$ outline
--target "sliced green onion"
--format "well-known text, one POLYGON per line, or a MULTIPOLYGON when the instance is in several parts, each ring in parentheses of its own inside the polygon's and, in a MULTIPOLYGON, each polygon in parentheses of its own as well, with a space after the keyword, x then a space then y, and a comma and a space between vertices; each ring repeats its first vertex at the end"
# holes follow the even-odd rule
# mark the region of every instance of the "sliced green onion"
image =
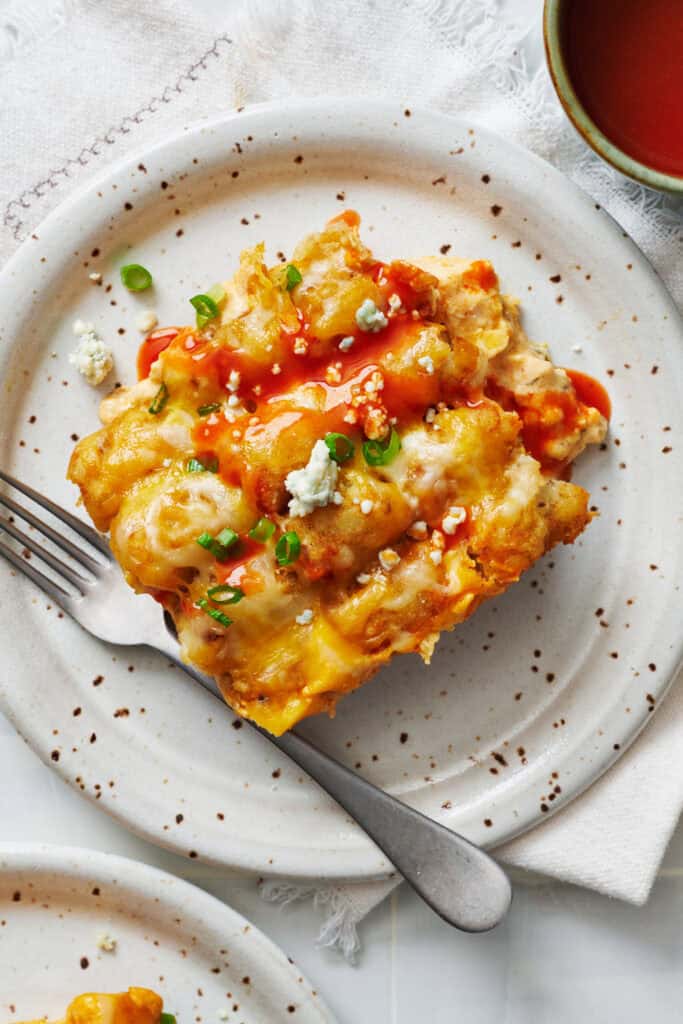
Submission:
POLYGON ((229 528, 225 528, 217 535, 216 539, 217 543, 226 548, 230 547, 237 542, 239 538, 236 532, 229 528))
POLYGON ((353 457, 355 450, 355 446, 353 442, 349 437, 342 433, 329 433, 325 436, 324 441, 330 453, 330 457, 336 462, 341 464, 347 461, 353 457))
POLYGON ((285 290, 290 291, 303 280, 302 275, 296 266, 292 264, 287 264, 285 270, 285 290))
POLYGON ((277 542, 275 549, 275 554, 278 564, 283 566, 291 564, 299 557, 301 549, 301 542, 295 531, 288 531, 281 536, 277 542))
POLYGON ((276 527, 274 523, 266 517, 261 517, 249 532, 249 538, 260 543, 266 543, 272 536, 275 531, 276 527))
POLYGON ((227 295, 226 291, 221 284, 215 284, 207 291, 206 295, 215 302, 216 305, 219 306, 226 301, 227 295))
POLYGON ((198 407, 197 412, 199 416, 203 417, 211 414, 211 413, 219 411, 221 408, 221 403, 212 403, 198 407))
POLYGON ((209 322, 214 319, 219 315, 219 310, 217 304, 212 297, 206 294, 199 294, 190 298, 190 302, 197 312, 196 321, 197 327, 201 329, 209 322))
POLYGON ((151 273, 144 267, 139 264, 129 264, 120 267, 120 275, 122 283, 129 291, 138 292, 144 291, 151 286, 153 281, 151 273))
POLYGON ((209 472, 218 473, 219 463, 217 456, 203 461, 194 457, 193 457, 188 460, 186 468, 187 472, 209 472))
POLYGON ((173 1014, 165 1013, 161 1013, 160 1018, 159 1024, 176 1024, 176 1018, 173 1014))
POLYGON ((225 604, 236 604, 245 596, 244 592, 241 588, 223 584, 208 589, 207 596, 216 604, 224 605, 225 604))
POLYGON ((393 428, 389 439, 385 444, 378 440, 369 440, 363 443, 362 449, 366 462, 372 466, 377 466, 386 465, 393 461, 399 452, 401 447, 400 437, 393 428))
POLYGON ((225 627, 228 627, 232 624, 232 620, 220 610, 210 606, 208 600, 204 598, 200 598, 197 602, 197 607, 201 608, 208 615, 213 619, 225 627))
POLYGON ((228 558, 229 550, 239 539, 238 534, 228 528, 224 528, 215 538, 209 533, 205 531, 196 538, 196 542, 201 546, 212 553, 219 562, 228 558))
POLYGON ((153 400, 148 410, 150 413, 155 415, 160 413, 163 409, 168 401, 169 395, 168 389, 165 383, 162 383, 153 400))

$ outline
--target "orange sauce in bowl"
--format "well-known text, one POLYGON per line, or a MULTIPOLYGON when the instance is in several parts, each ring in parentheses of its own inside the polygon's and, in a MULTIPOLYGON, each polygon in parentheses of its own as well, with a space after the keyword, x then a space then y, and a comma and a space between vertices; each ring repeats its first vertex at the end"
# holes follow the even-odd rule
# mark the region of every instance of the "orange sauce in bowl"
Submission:
POLYGON ((662 172, 683 177, 683 0, 568 0, 562 26, 563 47, 568 73, 577 94, 588 115, 608 138, 623 151, 643 164, 662 172))

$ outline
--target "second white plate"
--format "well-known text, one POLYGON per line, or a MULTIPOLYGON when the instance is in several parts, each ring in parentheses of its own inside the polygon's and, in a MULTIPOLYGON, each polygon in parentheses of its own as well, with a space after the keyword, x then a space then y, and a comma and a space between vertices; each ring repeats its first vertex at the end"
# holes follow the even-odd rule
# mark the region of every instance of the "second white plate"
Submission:
POLYGON ((333 1017, 299 971, 262 933, 220 901, 182 880, 134 861, 82 849, 39 845, 0 844, 0 1017, 5 1020, 61 1019, 69 1002, 83 991, 118 992, 138 985, 156 990, 164 999, 164 1010, 177 1016, 178 1024, 193 1024, 198 1020, 256 1024, 294 1020, 308 1024, 333 1024, 333 1017), (105 934, 116 944, 109 952, 98 945, 105 934))
MULTIPOLYGON (((73 318, 92 320, 115 349, 117 379, 133 380, 136 345, 135 314, 152 302, 163 323, 187 322, 189 297, 232 270, 242 248, 265 238, 271 260, 346 206, 361 212, 364 236, 380 257, 406 257, 443 251, 493 260, 505 289, 522 298, 529 336, 549 342, 555 360, 597 376, 610 390, 614 409, 611 442, 581 459, 574 478, 590 490, 600 515, 573 548, 555 551, 508 593, 442 640, 431 668, 404 656, 341 705, 336 721, 316 719, 303 727, 318 743, 380 785, 479 843, 495 844, 541 821, 603 772, 644 725, 666 690, 681 651, 675 585, 682 573, 676 512, 681 492, 681 461, 670 450, 681 421, 681 326, 675 307, 644 258, 613 222, 550 166, 475 126, 431 113, 364 103, 322 101, 261 108, 191 129, 120 166, 60 207, 3 272, 0 293, 0 367, 6 389, 0 412, 5 467, 70 507, 76 496, 63 478, 74 437, 96 428, 98 398, 67 364, 73 318), (118 267, 133 260, 153 269, 155 293, 132 297, 118 281, 118 267), (101 287, 88 281, 94 269, 104 275, 101 287)), ((2 678, 2 706, 43 759, 75 786, 138 833, 187 855, 262 872, 329 878, 368 878, 388 871, 386 859, 313 783, 159 656, 104 647, 2 568, 0 614, 13 635, 2 678)))

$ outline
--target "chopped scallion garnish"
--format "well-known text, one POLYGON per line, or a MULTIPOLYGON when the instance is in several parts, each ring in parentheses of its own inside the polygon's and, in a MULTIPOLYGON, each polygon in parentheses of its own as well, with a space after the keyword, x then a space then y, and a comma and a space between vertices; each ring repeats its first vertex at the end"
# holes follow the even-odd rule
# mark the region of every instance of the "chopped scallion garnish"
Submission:
POLYGON ((131 264, 120 267, 120 275, 122 283, 129 291, 140 292, 149 288, 152 284, 152 275, 146 268, 139 264, 131 264))
POLYGON ((197 412, 199 416, 203 417, 211 414, 211 413, 219 411, 221 408, 221 403, 211 403, 198 407, 197 412))
POLYGON ((176 1018, 173 1014, 165 1013, 161 1013, 160 1018, 159 1024, 176 1024, 176 1018))
POLYGON ((165 383, 162 383, 153 400, 148 410, 150 413, 155 415, 160 413, 163 409, 168 401, 169 395, 168 389, 165 383))
POLYGON ((271 538, 275 531, 276 527, 274 523, 266 517, 261 517, 249 532, 249 538, 260 543, 265 543, 271 538))
POLYGON ((302 281, 302 274, 296 266, 292 264, 287 264, 285 270, 285 290, 290 291, 302 281))
POLYGON ((211 607, 207 599, 201 597, 197 602, 197 606, 213 619, 225 627, 229 627, 232 623, 232 620, 219 609, 211 607))
POLYGON ((201 546, 212 553, 218 561, 224 561, 229 555, 229 550, 236 544, 239 539, 238 534, 228 528, 224 528, 215 538, 209 533, 205 531, 196 538, 196 542, 201 546))
POLYGON ((197 312, 196 321, 197 327, 201 329, 208 323, 219 315, 218 305, 210 295, 206 294, 199 294, 190 298, 190 302, 197 312))
POLYGON ((220 284, 214 284, 205 294, 219 306, 224 302, 227 297, 226 289, 220 284))
POLYGON ((216 536, 216 541, 224 547, 228 547, 237 542, 239 538, 236 532, 229 528, 225 528, 216 536))
POLYGON ((219 466, 218 457, 213 457, 209 459, 201 460, 193 457, 188 460, 186 468, 188 472, 208 472, 217 473, 219 466))
POLYGON ((325 436, 324 441, 330 453, 331 459, 340 464, 345 462, 352 458, 355 451, 355 447, 353 442, 349 437, 342 433, 329 433, 325 436))
POLYGON ((242 600, 245 595, 241 588, 226 584, 222 584, 208 589, 207 596, 216 604, 224 605, 225 604, 235 604, 242 600))
POLYGON ((392 429, 388 442, 384 443, 378 440, 369 440, 363 443, 363 454, 367 463, 372 466, 377 466, 386 465, 393 461, 399 452, 401 447, 400 437, 396 431, 392 429))
POLYGON ((278 564, 283 566, 291 564, 299 557, 301 549, 301 542, 295 531, 287 531, 278 539, 275 549, 275 554, 278 564))

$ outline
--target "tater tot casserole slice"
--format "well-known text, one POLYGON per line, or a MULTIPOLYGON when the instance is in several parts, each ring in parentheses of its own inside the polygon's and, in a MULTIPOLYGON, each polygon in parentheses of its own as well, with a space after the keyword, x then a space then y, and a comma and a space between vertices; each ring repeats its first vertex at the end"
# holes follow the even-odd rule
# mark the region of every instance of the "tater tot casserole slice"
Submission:
POLYGON ((418 652, 428 663, 440 633, 461 623, 486 599, 502 592, 555 543, 572 543, 591 520, 587 492, 567 479, 569 466, 587 445, 604 440, 610 404, 598 384, 552 364, 544 347, 530 343, 521 325, 517 301, 502 294, 491 263, 439 257, 385 263, 376 259, 360 238, 358 215, 349 210, 297 245, 289 263, 266 267, 263 245, 245 251, 235 277, 196 300, 197 325, 154 330, 140 349, 138 384, 116 390, 101 403, 102 429, 77 443, 68 470, 97 529, 109 532, 114 552, 132 588, 156 596, 175 620, 183 658, 215 678, 234 710, 278 735, 315 712, 333 712, 339 698, 361 685, 396 654, 418 652))

